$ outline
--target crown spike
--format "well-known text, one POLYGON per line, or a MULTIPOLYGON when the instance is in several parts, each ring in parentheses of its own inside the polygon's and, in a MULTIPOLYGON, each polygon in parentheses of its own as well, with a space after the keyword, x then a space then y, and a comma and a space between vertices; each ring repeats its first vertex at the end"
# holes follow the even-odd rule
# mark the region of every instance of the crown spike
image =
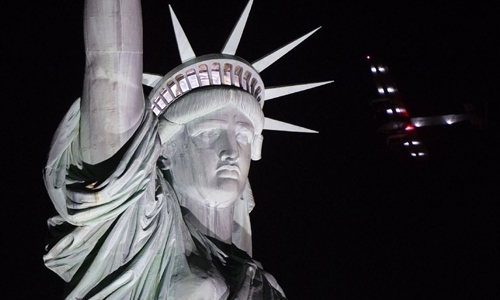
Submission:
POLYGON ((154 88, 158 82, 160 82, 163 77, 159 75, 147 73, 143 73, 142 78, 142 84, 154 88))
POLYGON ((315 32, 321 28, 320 26, 314 30, 303 36, 284 46, 280 48, 260 59, 252 64, 252 65, 259 73, 278 60, 284 55, 294 48, 310 36, 315 32))
POLYGON ((229 55, 233 55, 235 54, 241 38, 244 29, 254 0, 249 0, 249 1, 238 21, 225 44, 221 52, 221 53, 229 55))
POLYGON ((321 82, 287 86, 266 88, 265 91, 265 101, 276 98, 295 93, 310 89, 331 83, 334 81, 332 79, 331 81, 327 81, 321 82))
POLYGON ((264 129, 266 130, 285 131, 292 132, 313 133, 318 133, 318 131, 316 131, 302 127, 295 125, 276 120, 265 117, 264 125, 264 129))
POLYGON ((196 57, 196 56, 177 18, 171 6, 169 5, 170 12, 173 25, 179 51, 180 56, 182 63, 183 63, 196 57))

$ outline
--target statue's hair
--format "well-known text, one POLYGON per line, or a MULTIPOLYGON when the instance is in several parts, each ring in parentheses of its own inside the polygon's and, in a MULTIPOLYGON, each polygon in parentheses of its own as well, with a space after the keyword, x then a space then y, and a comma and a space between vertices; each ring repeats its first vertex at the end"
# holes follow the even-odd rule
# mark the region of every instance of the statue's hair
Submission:
POLYGON ((238 109, 247 117, 252 121, 256 135, 260 135, 262 131, 264 123, 264 116, 261 108, 256 99, 245 91, 229 87, 220 86, 216 86, 191 91, 173 103, 164 114, 160 116, 159 133, 163 142, 167 141, 180 130, 182 126, 195 119, 209 113, 217 110, 229 104, 233 104, 238 109))

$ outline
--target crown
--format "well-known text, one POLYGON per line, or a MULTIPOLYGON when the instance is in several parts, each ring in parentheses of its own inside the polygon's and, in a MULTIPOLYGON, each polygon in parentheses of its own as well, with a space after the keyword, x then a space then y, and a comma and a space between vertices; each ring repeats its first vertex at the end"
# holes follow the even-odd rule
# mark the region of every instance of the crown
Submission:
MULTIPOLYGON (((235 55, 239 43, 254 0, 250 0, 248 3, 220 53, 210 54, 197 57, 194 52, 171 6, 169 8, 182 64, 174 68, 163 77, 152 74, 143 74, 143 84, 154 88, 149 95, 152 111, 158 116, 162 115, 173 102, 192 90, 209 86, 231 86, 245 91, 252 95, 263 109, 265 101, 327 84, 334 81, 329 81, 270 88, 265 88, 259 73, 265 69, 317 31, 320 27, 265 56, 255 62, 251 63, 235 55)), ((296 132, 317 132, 306 128, 268 118, 266 116, 263 129, 296 132)))

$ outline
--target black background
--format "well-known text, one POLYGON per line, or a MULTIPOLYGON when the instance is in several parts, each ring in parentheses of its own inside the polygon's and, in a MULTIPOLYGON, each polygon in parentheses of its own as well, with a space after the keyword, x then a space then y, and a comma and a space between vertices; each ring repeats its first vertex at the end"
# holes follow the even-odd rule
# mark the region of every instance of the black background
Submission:
MULTIPOLYGON (((398 2, 381 4, 374 2, 291 1, 257 0, 254 4, 237 54, 251 62, 319 26, 323 28, 261 74, 267 87, 335 79, 330 85, 267 102, 263 111, 268 117, 318 130, 319 134, 264 132, 263 160, 253 163, 249 175, 257 205, 253 212, 254 256, 278 281, 290 299, 499 299, 500 293, 498 283, 498 216, 497 133, 498 125, 499 65, 496 61, 499 5, 398 2), (487 126, 481 130, 467 122, 455 125, 419 129, 418 133, 427 145, 431 159, 419 164, 389 150, 374 128, 369 102, 377 95, 369 70, 366 55, 380 56, 387 60, 411 117, 464 112, 464 102, 476 105, 487 126)), ((52 136, 59 122, 73 101, 81 95, 84 61, 83 36, 83 0, 44 1, 20 1, 3 11, 6 16, 1 22, 4 31, 2 81, 5 85, 2 114, 2 142, 4 166, 2 180, 3 202, 2 275, 2 299, 61 299, 64 282, 43 266, 46 220, 55 213, 42 181, 42 173, 52 136)), ((245 5, 245 1, 170 1, 197 55, 219 52, 245 5)), ((166 0, 144 0, 143 4, 144 26, 144 72, 163 74, 180 64, 166 0)))

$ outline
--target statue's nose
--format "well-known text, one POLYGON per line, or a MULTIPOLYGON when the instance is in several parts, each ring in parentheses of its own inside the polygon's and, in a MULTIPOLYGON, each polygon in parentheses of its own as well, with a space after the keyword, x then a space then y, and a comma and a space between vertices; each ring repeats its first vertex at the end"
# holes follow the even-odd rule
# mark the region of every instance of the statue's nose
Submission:
POLYGON ((223 134, 220 140, 221 146, 220 156, 221 160, 225 161, 227 160, 236 161, 239 157, 239 152, 237 140, 235 135, 230 133, 231 132, 225 132, 227 133, 223 134))

